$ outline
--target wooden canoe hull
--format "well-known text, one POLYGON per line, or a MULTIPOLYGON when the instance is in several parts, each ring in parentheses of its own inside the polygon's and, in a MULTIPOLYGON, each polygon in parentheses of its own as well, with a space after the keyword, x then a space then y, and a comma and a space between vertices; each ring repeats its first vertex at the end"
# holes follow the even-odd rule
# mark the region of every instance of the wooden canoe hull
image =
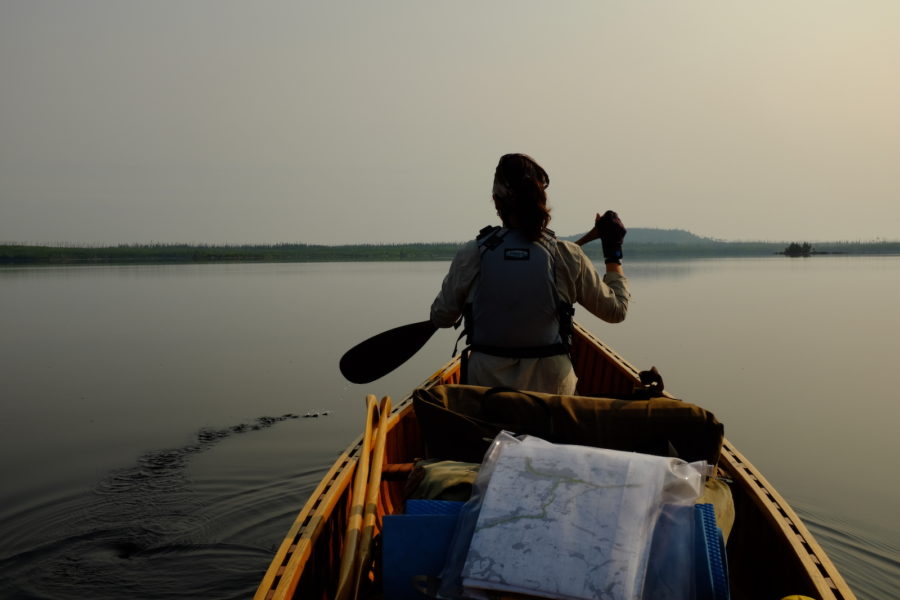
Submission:
MULTIPOLYGON (((736 600, 767 598, 776 600, 789 595, 804 595, 821 600, 845 600, 855 598, 833 564, 791 508, 758 471, 726 439, 718 466, 730 480, 736 516, 727 546, 732 598, 736 600)), ((362 448, 361 436, 336 461, 298 515, 274 557, 255 595, 256 600, 297 598, 326 600, 335 596, 344 533, 348 522, 352 479, 362 448)), ((638 380, 638 370, 589 332, 577 325, 573 348, 573 363, 579 378, 580 392, 586 395, 622 395, 630 393, 638 380)), ((387 424, 386 463, 406 463, 426 454, 411 400, 408 396, 394 408, 387 424)), ((398 513, 403 504, 402 483, 384 481, 378 505, 378 515, 398 513)), ((459 382, 459 358, 453 360, 423 382, 422 387, 459 382)))

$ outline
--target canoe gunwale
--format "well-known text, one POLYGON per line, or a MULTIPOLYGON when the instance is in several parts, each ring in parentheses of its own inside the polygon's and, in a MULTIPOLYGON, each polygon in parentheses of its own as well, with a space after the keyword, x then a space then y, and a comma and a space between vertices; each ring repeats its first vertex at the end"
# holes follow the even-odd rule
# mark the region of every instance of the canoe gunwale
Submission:
POLYGON ((802 565, 818 595, 818 600, 854 600, 856 597, 822 547, 818 544, 801 519, 771 484, 726 438, 723 443, 719 466, 733 479, 733 485, 740 485, 748 497, 770 524, 778 529, 802 565))
MULTIPOLYGON (((771 575, 773 567, 782 581, 768 584, 775 588, 788 588, 779 597, 790 594, 816 595, 818 600, 853 600, 855 596, 826 554, 797 515, 769 482, 728 440, 724 438, 718 466, 723 474, 732 479, 731 488, 737 505, 746 521, 743 525, 744 542, 734 539, 738 521, 726 547, 730 560, 733 552, 744 559, 736 567, 744 571, 739 575, 750 580, 771 575), (762 540, 772 543, 771 547, 760 546, 755 527, 766 528, 762 540)), ((335 531, 328 531, 325 521, 342 516, 334 511, 348 494, 364 440, 361 434, 341 455, 312 494, 292 525, 262 580, 254 600, 283 599, 296 597, 330 599, 328 575, 309 589, 297 587, 313 552, 335 547, 335 531), (332 539, 319 540, 324 534, 332 539)), ((593 396, 606 389, 623 392, 640 383, 639 370, 576 322, 573 349, 573 363, 579 376, 580 393, 593 396)), ((410 394, 393 406, 386 428, 388 435, 397 438, 394 444, 422 444, 410 394)), ((428 388, 440 384, 459 383, 459 357, 455 357, 418 386, 428 388)), ((379 510, 388 515, 402 500, 399 493, 403 487, 396 482, 383 482, 379 510)), ((411 460, 416 450, 395 447, 387 460, 411 460)), ((733 587, 733 600, 767 596, 733 587)), ((754 587, 756 592, 773 590, 754 587)))
POLYGON ((279 548, 262 580, 254 599, 285 599, 293 597, 301 574, 312 553, 313 546, 324 528, 326 521, 339 501, 350 486, 362 447, 362 435, 349 448, 342 453, 313 492, 296 518, 279 548))
MULTIPOLYGON (((305 567, 311 556, 313 547, 324 529, 325 523, 341 499, 350 489, 363 447, 363 435, 358 435, 342 453, 331 467, 312 493, 291 526, 273 558, 257 589, 254 600, 280 600, 293 598, 305 567)), ((437 384, 459 382, 459 357, 455 357, 422 383, 420 387, 431 387, 437 384)), ((412 412, 412 393, 392 407, 387 422, 386 430, 389 434, 405 415, 412 412)))

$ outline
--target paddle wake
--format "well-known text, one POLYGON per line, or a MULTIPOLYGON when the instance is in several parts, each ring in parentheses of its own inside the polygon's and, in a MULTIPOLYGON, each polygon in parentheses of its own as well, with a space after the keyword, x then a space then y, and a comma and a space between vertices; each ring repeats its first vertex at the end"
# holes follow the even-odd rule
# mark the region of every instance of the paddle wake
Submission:
POLYGON ((216 541, 221 537, 213 520, 219 498, 198 492, 187 473, 191 458, 234 436, 263 430, 289 420, 305 417, 290 413, 279 416, 261 416, 252 421, 221 428, 203 428, 183 447, 154 450, 141 455, 132 466, 110 472, 91 490, 52 500, 52 505, 32 506, 9 517, 27 532, 27 548, 23 543, 12 555, 0 559, 0 597, 81 598, 85 589, 90 589, 93 598, 117 598, 122 597, 161 598, 227 596, 241 593, 241 586, 258 578, 257 572, 242 572, 259 564, 269 553, 268 549, 216 541), (137 589, 134 582, 154 582, 151 589, 137 589), (190 582, 202 582, 202 589, 190 587, 190 582), (192 573, 184 572, 188 564, 192 573))

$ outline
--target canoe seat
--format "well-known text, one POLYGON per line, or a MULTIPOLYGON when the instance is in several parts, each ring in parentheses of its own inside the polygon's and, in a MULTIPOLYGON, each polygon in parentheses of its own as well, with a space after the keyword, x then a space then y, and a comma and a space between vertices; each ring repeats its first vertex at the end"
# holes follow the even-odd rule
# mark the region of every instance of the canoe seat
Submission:
POLYGON ((413 393, 414 410, 420 425, 429 458, 474 462, 480 462, 492 439, 502 430, 539 437, 553 443, 572 444, 677 457, 689 462, 704 460, 713 465, 717 463, 722 444, 724 428, 711 412, 692 404, 665 397, 638 400, 556 395, 497 388, 462 385, 438 385, 433 387, 416 389, 413 393))

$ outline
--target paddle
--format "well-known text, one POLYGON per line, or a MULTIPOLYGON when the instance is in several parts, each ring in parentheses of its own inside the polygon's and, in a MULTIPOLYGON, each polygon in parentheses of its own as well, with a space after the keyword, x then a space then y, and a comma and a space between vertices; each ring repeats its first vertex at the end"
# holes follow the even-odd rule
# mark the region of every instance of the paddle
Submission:
POLYGON ((429 320, 398 327, 381 333, 358 344, 345 353, 340 360, 339 367, 344 377, 352 383, 369 383, 389 373, 407 361, 430 339, 437 329, 429 320))
MULTIPOLYGON (((339 367, 342 374, 349 381, 356 384, 369 383, 389 373, 407 361, 433 336, 437 329, 429 320, 402 326, 383 332, 360 343, 349 350, 340 359, 339 367)), ((600 237, 595 227, 574 243, 581 246, 600 237)))

